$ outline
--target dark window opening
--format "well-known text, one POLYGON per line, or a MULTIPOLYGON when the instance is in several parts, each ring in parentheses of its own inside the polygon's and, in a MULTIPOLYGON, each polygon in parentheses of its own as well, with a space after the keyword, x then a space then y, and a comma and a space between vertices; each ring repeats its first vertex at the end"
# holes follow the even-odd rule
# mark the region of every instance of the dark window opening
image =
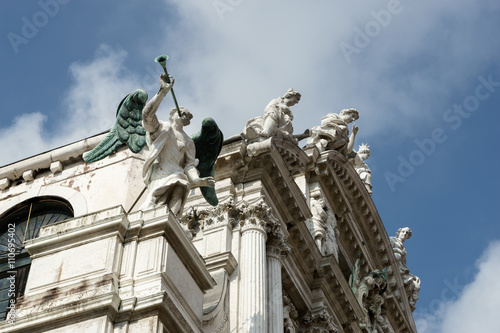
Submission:
POLYGON ((73 217, 73 210, 68 202, 58 199, 47 197, 39 197, 24 202, 11 209, 0 217, 0 321, 4 320, 10 310, 9 305, 17 300, 21 295, 23 297, 31 262, 31 259, 23 245, 24 241, 38 237, 41 227, 73 217))

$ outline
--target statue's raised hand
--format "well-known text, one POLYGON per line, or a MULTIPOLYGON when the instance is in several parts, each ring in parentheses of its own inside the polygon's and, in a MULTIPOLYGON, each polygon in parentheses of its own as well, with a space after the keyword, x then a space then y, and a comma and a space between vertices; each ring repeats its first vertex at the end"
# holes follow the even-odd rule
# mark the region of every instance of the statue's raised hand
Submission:
POLYGON ((167 93, 171 90, 175 81, 175 80, 176 79, 169 75, 168 77, 166 74, 162 74, 160 78, 160 91, 167 93))
POLYGON ((353 124, 352 128, 352 132, 353 134, 357 134, 357 133, 359 129, 357 125, 355 124, 353 124))

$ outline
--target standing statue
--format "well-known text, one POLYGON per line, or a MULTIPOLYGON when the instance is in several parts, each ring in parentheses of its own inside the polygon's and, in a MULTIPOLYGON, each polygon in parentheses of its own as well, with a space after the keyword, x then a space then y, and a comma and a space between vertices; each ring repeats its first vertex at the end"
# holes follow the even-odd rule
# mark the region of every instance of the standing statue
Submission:
POLYGON ((411 309, 414 311, 416 307, 416 303, 419 298, 418 296, 420 289, 420 280, 416 275, 411 274, 407 266, 406 257, 407 253, 404 245, 404 241, 408 239, 412 236, 412 232, 409 227, 399 228, 395 236, 390 237, 391 246, 392 246, 395 257, 398 264, 400 274, 401 274, 411 309))
POLYGON ((322 152, 328 150, 336 150, 346 156, 351 152, 354 146, 355 137, 358 131, 358 128, 354 123, 351 136, 349 138, 349 131, 348 124, 360 118, 357 110, 351 108, 342 110, 340 114, 330 113, 325 116, 321 119, 321 126, 316 126, 311 129, 311 135, 307 141, 306 146, 315 146, 322 152))
POLYGON ((241 135, 248 143, 259 142, 274 136, 290 138, 296 142, 304 136, 294 137, 293 134, 293 128, 292 124, 293 116, 290 107, 298 103, 301 97, 300 93, 289 88, 288 91, 281 97, 274 99, 266 106, 263 117, 259 116, 248 120, 244 130, 241 135))
POLYGON ((311 197, 310 209, 312 214, 312 228, 311 233, 321 254, 325 256, 325 248, 326 230, 327 226, 326 221, 328 215, 325 209, 326 205, 325 200, 318 194, 311 197))
POLYGON ((160 91, 146 104, 148 96, 144 90, 139 89, 126 96, 119 105, 115 124, 106 137, 93 149, 82 156, 86 163, 90 163, 101 159, 109 155, 122 145, 126 143, 132 152, 139 153, 147 143, 149 149, 149 153, 146 158, 143 170, 143 178, 149 192, 141 209, 145 210, 157 207, 161 205, 167 205, 174 215, 180 215, 189 192, 190 188, 201 187, 201 191, 204 197, 211 205, 216 206, 218 201, 214 187, 214 176, 215 162, 221 150, 223 142, 223 135, 213 118, 204 118, 201 131, 190 138, 184 131, 183 127, 189 125, 193 115, 184 107, 179 108, 172 87, 174 82, 170 80, 166 67, 167 55, 161 55, 154 60, 161 65, 164 70, 160 80, 160 91), (176 107, 170 111, 169 123, 158 120, 156 113, 161 102, 170 90, 176 107))
MULTIPOLYGON (((184 132, 183 127, 189 125, 193 116, 185 107, 172 108, 168 122, 158 120, 156 113, 161 102, 170 90, 174 82, 169 85, 166 74, 162 74, 160 82, 160 90, 146 105, 143 110, 143 125, 147 132, 146 141, 150 150, 145 162, 143 170, 143 177, 148 189, 148 194, 144 203, 140 209, 145 210, 166 204, 175 216, 181 214, 190 189, 196 187, 214 187, 214 180, 213 176, 200 177, 196 167, 199 162, 196 156, 195 142, 184 132)), ((223 139, 222 134, 212 119, 205 119, 202 128, 202 132, 195 136, 200 137, 209 137, 213 143, 215 150, 212 154, 206 151, 202 153, 208 154, 203 164, 209 164, 213 169, 213 164, 222 146, 223 139), (206 128, 207 135, 202 134, 206 128)))
POLYGON ((370 155, 370 150, 368 145, 363 144, 359 146, 359 148, 357 152, 353 150, 353 157, 349 158, 349 162, 353 165, 360 178, 363 182, 367 190, 370 195, 372 194, 371 173, 370 168, 366 165, 364 161, 368 159, 370 155))
POLYGON ((334 215, 327 207, 325 199, 321 197, 317 192, 316 194, 312 195, 311 200, 310 207, 312 215, 312 228, 311 233, 322 255, 328 255, 333 254, 338 262, 338 250, 337 235, 338 237, 337 223, 334 215))

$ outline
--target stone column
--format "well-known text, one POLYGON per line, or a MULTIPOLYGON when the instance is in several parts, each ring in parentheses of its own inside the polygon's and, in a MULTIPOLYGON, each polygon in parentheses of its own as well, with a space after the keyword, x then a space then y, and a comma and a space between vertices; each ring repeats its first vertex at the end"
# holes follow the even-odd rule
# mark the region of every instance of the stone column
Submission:
POLYGON ((267 333, 282 333, 284 324, 283 311, 283 305, 282 282, 281 274, 282 260, 290 250, 286 243, 286 239, 282 231, 277 227, 269 234, 267 244, 267 316, 267 333))
POLYGON ((261 333, 267 333, 266 320, 266 228, 269 221, 270 209, 264 202, 260 202, 252 206, 244 205, 241 209, 240 221, 241 233, 241 241, 239 271, 240 277, 239 322, 239 328, 238 332, 261 333))

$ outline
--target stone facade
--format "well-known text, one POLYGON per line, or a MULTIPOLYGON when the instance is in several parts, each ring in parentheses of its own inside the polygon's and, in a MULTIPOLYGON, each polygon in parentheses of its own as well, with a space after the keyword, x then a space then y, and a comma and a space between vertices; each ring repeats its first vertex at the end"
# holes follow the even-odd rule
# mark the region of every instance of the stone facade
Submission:
MULTIPOLYGON (((314 144, 302 149, 292 137, 271 137, 251 144, 234 138, 225 142, 216 164, 215 177, 219 205, 213 208, 203 198, 199 189, 192 189, 180 218, 172 215, 166 206, 143 212, 139 210, 147 193, 141 175, 145 153, 134 154, 124 148, 98 162, 85 164, 81 155, 102 140, 102 135, 76 143, 0 168, 0 219, 9 218, 21 204, 45 198, 61 200, 71 207, 74 217, 41 227, 38 236, 24 241, 30 266, 24 290, 15 300, 15 307, 0 324, 0 332, 130 332, 277 332, 416 332, 412 312, 414 305, 392 245, 367 188, 345 155, 335 150, 320 151, 314 144), (366 298, 351 288, 350 279, 355 269, 360 287, 368 275, 385 270, 386 291, 366 298)), ((370 285, 365 294, 381 290, 370 285)))

